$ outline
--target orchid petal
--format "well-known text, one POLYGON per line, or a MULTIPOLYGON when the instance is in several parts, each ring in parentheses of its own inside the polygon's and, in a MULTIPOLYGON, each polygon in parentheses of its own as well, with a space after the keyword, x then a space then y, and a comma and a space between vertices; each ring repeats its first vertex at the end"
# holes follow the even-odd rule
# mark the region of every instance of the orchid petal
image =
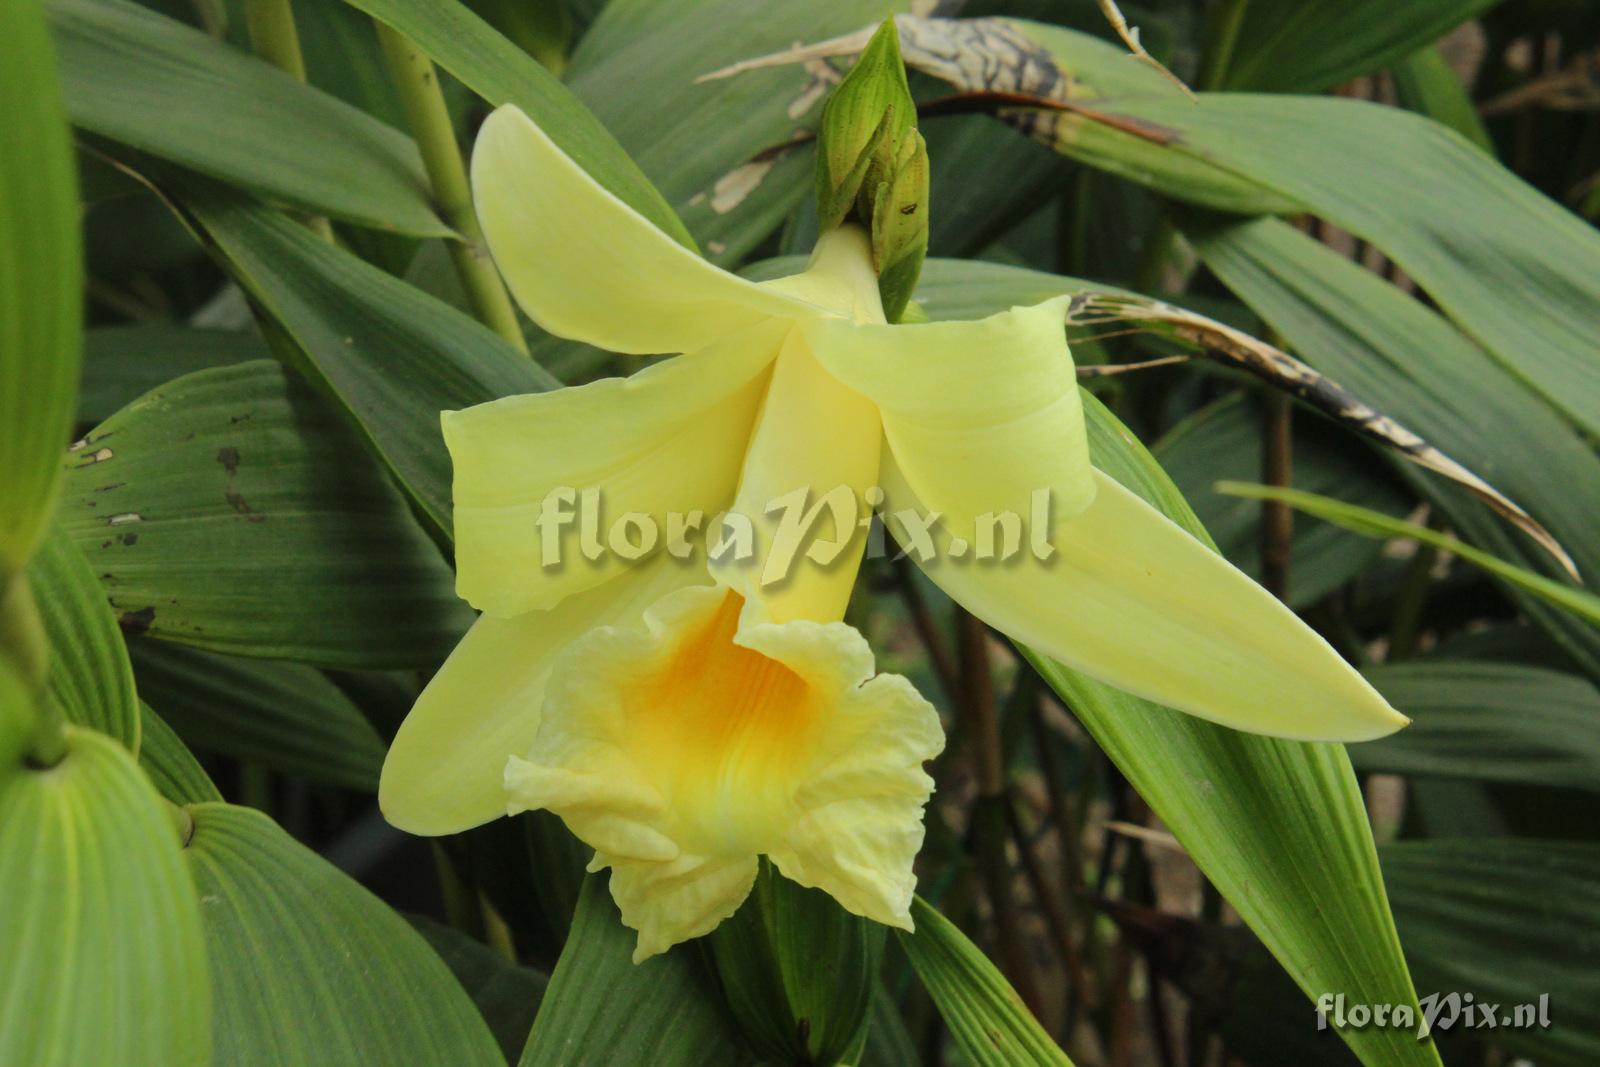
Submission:
POLYGON ((545 686, 553 661, 572 640, 596 626, 638 616, 646 606, 673 589, 705 578, 704 573, 659 560, 620 580, 575 597, 549 612, 530 612, 510 619, 481 616, 422 692, 394 740, 384 764, 379 789, 379 805, 389 823, 414 834, 435 835, 459 832, 505 814, 504 767, 510 754, 526 752, 538 729, 545 686))
POLYGON ((1072 516, 1088 505, 1094 494, 1078 386, 1063 331, 1065 298, 972 321, 888 326, 853 325, 836 320, 813 320, 799 326, 820 363, 841 382, 871 399, 881 410, 886 441, 898 467, 924 505, 947 516, 947 524, 969 543, 996 525, 1001 515, 1028 516, 1042 498, 1057 518, 1072 516))
POLYGON ((506 398, 443 415, 443 428, 454 466, 454 511, 458 594, 484 612, 504 616, 556 606, 564 597, 605 582, 635 565, 645 535, 615 525, 628 512, 650 517, 655 529, 653 552, 662 551, 665 513, 703 510, 706 523, 731 501, 770 365, 791 326, 771 319, 741 331, 688 358, 667 359, 624 379, 610 379, 553 392, 506 398), (567 498, 558 511, 544 511, 558 488, 567 498), (585 549, 584 521, 593 522, 592 544, 585 549), (610 538, 626 533, 619 552, 610 538), (558 514, 570 519, 563 529, 555 525, 558 514))
POLYGON ((551 333, 622 353, 687 352, 702 348, 723 335, 770 317, 815 314, 807 305, 723 271, 673 240, 599 184, 517 107, 505 104, 490 115, 480 130, 472 156, 472 188, 478 216, 492 254, 513 295, 532 320, 551 333))
POLYGON ((767 396, 748 447, 732 512, 750 522, 755 552, 738 559, 733 546, 711 563, 712 574, 745 597, 749 621, 834 620, 842 617, 863 553, 871 510, 863 493, 876 483, 882 438, 879 414, 872 402, 842 384, 821 367, 797 331, 792 331, 774 368, 767 396))
MULTIPOLYGON (((968 610, 1012 638, 1089 675, 1134 694, 1236 729, 1299 740, 1362 741, 1389 734, 1408 723, 1331 646, 1267 591, 1113 479, 1095 469, 1096 495, 1083 513, 1056 523, 1050 542, 1057 552, 1048 560, 1022 558, 1008 563, 937 557, 922 564, 929 576, 968 610)), ((917 507, 917 495, 892 462, 885 464, 884 485, 892 510, 917 507)))

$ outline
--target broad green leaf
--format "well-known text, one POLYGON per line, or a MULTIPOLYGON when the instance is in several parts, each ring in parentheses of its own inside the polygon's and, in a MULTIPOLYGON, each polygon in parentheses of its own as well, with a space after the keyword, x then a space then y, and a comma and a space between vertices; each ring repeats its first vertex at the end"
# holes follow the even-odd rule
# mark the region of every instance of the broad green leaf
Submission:
POLYGON ((434 212, 418 154, 409 137, 335 98, 305 85, 260 59, 221 43, 199 31, 124 0, 49 0, 50 23, 61 56, 62 84, 73 123, 87 130, 255 191, 271 200, 365 225, 417 235, 445 235, 451 232, 434 212))
POLYGON ((805 145, 779 159, 755 159, 767 149, 779 149, 816 124, 827 92, 835 84, 815 70, 792 65, 748 72, 729 78, 697 83, 699 77, 746 58, 787 48, 795 42, 846 33, 909 8, 908 0, 839 0, 826 4, 785 0, 753 6, 746 0, 704 0, 689 6, 656 0, 611 0, 579 42, 565 76, 574 93, 587 104, 658 187, 716 262, 739 261, 814 190, 811 146, 805 145))
POLYGON ((1511 585, 1551 603, 1596 627, 1600 627, 1600 597, 1544 577, 1499 559, 1450 535, 1422 526, 1328 498, 1296 490, 1234 482, 1218 482, 1218 492, 1258 500, 1278 500, 1298 510, 1363 535, 1379 539, 1402 538, 1413 539, 1451 553, 1487 571, 1511 585))
MULTIPOLYGON (((1393 927, 1361 794, 1343 745, 1293 742, 1232 731, 1125 694, 1024 650, 1032 662, 1208 876, 1311 999, 1332 988, 1368 1003, 1415 1004, 1415 992, 1393 927)), ((1084 395, 1093 462, 1202 540, 1210 540, 1169 479, 1139 443, 1091 395, 1084 395)), ((1341 1034, 1366 1064, 1437 1065, 1438 1055, 1432 1044, 1387 1030, 1347 1030, 1341 1034)))
POLYGON ((455 978, 419 933, 382 901, 293 839, 261 811, 211 802, 190 807, 195 832, 183 854, 201 898, 200 913, 212 975, 215 1062, 233 1067, 362 1063, 452 1067, 504 1064, 491 1032, 455 978))
POLYGON ((154 388, 183 375, 208 368, 270 357, 270 350, 258 334, 162 324, 145 324, 91 329, 84 336, 83 377, 78 400, 77 419, 82 424, 95 425, 154 388))
MULTIPOLYGON (((675 239, 692 246, 692 239, 665 199, 602 124, 547 69, 461 4, 424 0, 347 0, 351 5, 399 31, 492 106, 514 103, 539 124, 561 149, 596 180, 675 239)), ((629 71, 630 78, 642 72, 629 71)))
MULTIPOLYGON (((1600 541, 1593 536, 1593 516, 1600 513, 1600 460, 1580 436, 1439 316, 1364 269, 1279 220, 1258 220, 1226 225, 1190 224, 1185 230, 1209 267, 1283 336, 1303 360, 1360 395, 1378 400, 1382 409, 1473 470, 1478 471, 1540 521, 1573 556, 1582 574, 1592 581, 1600 572, 1600 541), (1516 427, 1515 434, 1485 434, 1483 427, 1516 427)), ((1406 464, 1398 469, 1446 508, 1453 523, 1469 540, 1496 555, 1551 576, 1566 577, 1550 556, 1468 495, 1406 464)), ((1600 632, 1534 596, 1518 594, 1520 607, 1568 648, 1591 673, 1600 675, 1600 632)))
POLYGON ((607 874, 586 877, 567 940, 520 1060, 521 1067, 577 1067, 602 1054, 607 1067, 700 1067, 705 1064, 742 1063, 752 1059, 726 1012, 714 978, 703 967, 693 948, 683 946, 635 965, 630 960, 636 934, 624 926, 607 890, 607 874))
POLYGON ((450 572, 395 490, 323 399, 275 364, 257 361, 192 374, 146 395, 102 424, 71 452, 61 523, 98 574, 123 629, 213 650, 347 667, 433 666, 443 658, 470 620, 454 593, 450 572))
POLYGON ((546 975, 513 962, 494 949, 458 930, 422 916, 409 916, 411 923, 447 965, 468 994, 493 1032, 503 1054, 509 1059, 515 1059, 526 1042, 549 979, 546 975))
POLYGON ((908 1031, 907 1024, 894 1000, 883 983, 879 982, 874 988, 871 1000, 869 1025, 866 1044, 862 1052, 861 1067, 919 1067, 922 1061, 908 1031))
POLYGON ((1497 1018, 1548 993, 1548 1027, 1501 1027, 1474 1035, 1553 1067, 1586 1067, 1600 1061, 1600 944, 1595 940, 1592 902, 1600 896, 1600 846, 1588 843, 1502 838, 1474 838, 1409 842, 1387 846, 1381 852, 1395 912, 1421 987, 1440 993, 1441 1018, 1449 1018, 1448 993, 1471 993, 1480 1005, 1498 1005, 1497 1018))
POLYGON ((223 800, 221 794, 194 756, 165 722, 146 704, 141 701, 141 742, 139 754, 139 764, 162 795, 175 804, 186 805, 223 800))
POLYGON ((64 531, 56 530, 44 541, 27 572, 50 645, 49 694, 67 720, 116 738, 135 754, 140 748, 140 712, 127 651, 100 583, 81 552, 64 531))
POLYGON ((1399 105, 1425 116, 1453 130, 1490 155, 1494 155, 1493 142, 1461 77, 1448 63, 1439 47, 1430 43, 1395 63, 1391 70, 1399 105))
POLYGON ((1177 199, 1205 203, 1192 193, 1197 178, 1213 173, 1245 177, 1304 211, 1326 218, 1384 251, 1469 335, 1520 378, 1592 433, 1600 434, 1600 362, 1593 360, 1593 309, 1600 300, 1600 234, 1506 170, 1456 133, 1411 112, 1351 99, 1226 93, 1202 94, 1198 104, 1178 96, 1153 73, 1128 62, 1120 50, 1085 35, 1034 24, 1017 23, 1094 91, 1115 77, 1121 90, 1136 76, 1145 87, 1095 106, 1114 123, 1141 125, 1155 132, 1143 137, 1071 114, 1059 120, 1058 150, 1139 181, 1177 199))
POLYGON ((375 793, 386 747, 375 729, 344 693, 319 671, 304 664, 255 660, 214 654, 169 643, 136 639, 129 644, 141 695, 161 710, 162 717, 188 745, 201 750, 223 754, 317 781, 375 793))
POLYGON ((196 890, 183 867, 177 828, 163 809, 163 802, 125 747, 95 731, 68 726, 68 753, 56 767, 0 776, 0 885, 5 887, 5 905, 0 910, 0 1063, 23 1065, 95 1065, 99 1067, 203 1067, 210 1062, 210 992, 196 890))
POLYGON ((1369 668, 1365 675, 1394 706, 1413 719, 1412 725, 1398 734, 1350 749, 1357 769, 1426 777, 1449 777, 1484 782, 1522 783, 1600 792, 1600 691, 1585 678, 1537 667, 1459 659, 1431 659, 1369 668))
POLYGON ((913 900, 912 914, 916 929, 911 935, 897 931, 898 940, 966 1058, 976 1067, 1025 1067, 1029 1065, 1072 1066, 1068 1058, 1044 1030, 994 965, 946 918, 919 897, 913 900))
POLYGON ((1309 0, 1300 3, 1245 2, 1219 5, 1240 13, 1218 90, 1313 93, 1383 68, 1425 44, 1429 44, 1494 5, 1500 0, 1411 0, 1397 5, 1389 0, 1309 0))
POLYGON ((236 279, 300 350, 295 358, 347 412, 436 532, 449 531, 451 466, 439 425, 440 410, 461 408, 503 396, 544 390, 559 384, 486 327, 458 311, 314 236, 277 212, 213 184, 182 183, 182 200, 214 241, 236 279))
POLYGON ((23 566, 43 535, 52 510, 59 473, 58 452, 68 438, 78 370, 82 312, 81 245, 75 171, 51 46, 37 0, 9 0, 0 7, 0 100, 5 101, 5 118, 0 123, 0 383, 0 471, 0 581, 23 566))
MULTIPOLYGON (((1247 574, 1260 578, 1260 506, 1214 493, 1217 478, 1259 478, 1263 454, 1261 409, 1248 394, 1237 394, 1207 407, 1179 423, 1153 447, 1152 452, 1185 497, 1224 555, 1247 574)), ((1292 474, 1294 485, 1394 514, 1409 512, 1412 498, 1388 471, 1374 467, 1371 451, 1316 415, 1296 413, 1293 421, 1292 474)), ((1289 602, 1298 609, 1314 603, 1355 577, 1376 559, 1380 549, 1360 538, 1322 524, 1300 524, 1295 527, 1290 571, 1289 602)))

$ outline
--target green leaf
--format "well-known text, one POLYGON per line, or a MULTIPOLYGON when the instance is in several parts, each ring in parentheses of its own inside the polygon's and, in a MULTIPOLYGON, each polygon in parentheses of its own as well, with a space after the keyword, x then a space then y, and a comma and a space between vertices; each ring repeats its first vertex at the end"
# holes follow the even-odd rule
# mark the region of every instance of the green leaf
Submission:
POLYGON ((1399 105, 1425 116, 1453 130, 1490 155, 1494 155, 1493 142, 1461 77, 1448 63, 1439 47, 1431 43, 1396 62, 1391 70, 1399 105))
POLYGON ((351 5, 399 31, 492 106, 513 103, 535 120, 560 148, 603 186, 675 239, 693 247, 689 233, 660 194, 598 119, 541 64, 460 4, 423 0, 347 0, 351 5))
POLYGON ((372 1063, 466 1067, 504 1063, 487 1026, 458 982, 420 934, 378 898, 294 840, 262 812, 214 802, 190 807, 195 832, 184 854, 200 896, 206 948, 211 963, 214 1004, 212 1027, 217 1063, 238 1067, 255 1065, 372 1063))
POLYGON ((305 85, 265 62, 216 41, 199 31, 124 0, 49 0, 50 21, 61 59, 63 88, 73 123, 90 131, 260 193, 271 200, 372 227, 419 235, 445 235, 451 232, 434 212, 418 154, 410 138, 342 101, 305 85))
POLYGON ((933 999, 962 1052, 977 1067, 1022 1067, 1026 1065, 1070 1065, 1070 1061, 1034 1018, 994 965, 946 918, 919 897, 913 900, 912 915, 916 928, 912 935, 897 931, 898 938, 920 980, 933 999))
POLYGON ((727 1015, 714 980, 700 964, 693 948, 682 946, 637 965, 630 962, 635 933, 624 926, 606 887, 605 873, 586 877, 570 932, 520 1060, 521 1067, 578 1067, 602 1049, 607 1067, 700 1067, 705 1064, 742 1063, 752 1059, 727 1015))
POLYGON ((141 742, 139 754, 140 765, 161 794, 174 804, 185 805, 223 800, 221 794, 194 756, 165 722, 146 704, 141 701, 141 742))
POLYGON ((1489 572, 1507 583, 1552 603, 1594 626, 1600 627, 1600 597, 1544 577, 1499 559, 1450 535, 1366 509, 1302 491, 1234 482, 1219 482, 1216 489, 1221 493, 1259 500, 1278 500, 1298 510, 1363 535, 1380 539, 1401 538, 1413 539, 1449 552, 1489 572))
POLYGON ((191 374, 149 394, 109 419, 72 451, 61 522, 99 576, 123 629, 219 651, 349 667, 432 666, 442 660, 471 619, 453 593, 451 574, 392 486, 320 397, 272 363, 252 362, 191 374))
MULTIPOLYGON (((1227 558, 1247 574, 1260 579, 1260 506, 1216 494, 1216 479, 1259 477, 1263 450, 1262 416, 1251 395, 1239 393, 1209 406, 1180 422, 1152 448, 1154 454, 1227 558)), ((1293 482, 1297 486, 1391 513, 1403 513, 1411 509, 1412 497, 1381 467, 1375 472, 1370 451, 1321 418, 1297 414, 1293 421, 1293 482)), ((1322 524, 1298 524, 1294 531, 1289 602, 1298 609, 1313 604, 1349 581, 1376 560, 1380 550, 1369 542, 1322 524)))
MULTIPOLYGON (((1544 525, 1572 555, 1584 576, 1600 575, 1600 541, 1593 536, 1593 516, 1600 513, 1600 460, 1580 435, 1439 316, 1369 272, 1279 220, 1258 220, 1241 224, 1186 224, 1186 233, 1212 270, 1288 341, 1303 360, 1361 396, 1381 399, 1382 409, 1473 470, 1479 471, 1544 525), (1485 426, 1516 426, 1515 434, 1485 435, 1485 426)), ((1451 519, 1469 540, 1499 556, 1551 576, 1566 577, 1550 556, 1468 495, 1406 464, 1398 469, 1448 510, 1451 519)), ((1589 672, 1600 676, 1600 632, 1532 595, 1516 594, 1519 607, 1577 656, 1589 672)))
POLYGON ((78 370, 82 295, 79 219, 75 167, 50 44, 37 0, 9 0, 0 7, 0 100, 6 101, 4 122, 0 122, 0 383, 0 471, 0 579, 23 566, 42 537, 54 504, 60 447, 68 440, 78 370))
POLYGON ((183 375, 208 368, 270 357, 270 350, 258 334, 165 324, 143 324, 97 328, 85 332, 83 354, 83 378, 78 401, 77 421, 90 425, 97 424, 149 391, 183 375))
MULTIPOLYGON (((1310 998, 1336 988, 1365 1003, 1415 1004, 1416 998, 1388 908, 1361 793, 1342 745, 1293 742, 1233 731, 1125 694, 1023 649, 1026 655, 1245 921, 1250 925, 1310 998)), ((1134 437, 1089 394, 1083 394, 1093 462, 1202 540, 1210 540, 1171 482, 1134 437)), ((1434 1045, 1388 1029, 1346 1030, 1341 1034, 1365 1063, 1437 1065, 1434 1045)))
POLYGON ((1393 705, 1414 720, 1408 729, 1350 750, 1358 770, 1568 788, 1590 792, 1600 790, 1600 737, 1594 727, 1600 720, 1600 691, 1584 678, 1551 670, 1509 663, 1451 659, 1412 662, 1368 668, 1366 676, 1393 705))
POLYGON ((874 24, 910 6, 905 0, 839 0, 826 4, 790 2, 764 4, 755 18, 747 0, 703 0, 691 5, 664 4, 659 0, 610 0, 577 45, 566 73, 569 84, 657 185, 717 263, 737 263, 814 190, 813 151, 806 145, 771 160, 757 155, 795 140, 796 132, 816 125, 830 81, 797 65, 749 71, 724 79, 699 82, 700 77, 741 60, 874 24))
POLYGON ((1223 90, 1313 93, 1381 69, 1423 45, 1432 42, 1496 4, 1500 0, 1411 0, 1397 5, 1388 0, 1317 0, 1293 4, 1242 1, 1221 6, 1243 12, 1218 88, 1223 90))
MULTIPOLYGON (((1352 99, 1235 93, 1202 94, 1197 102, 1177 94, 1156 72, 1129 62, 1121 49, 1079 32, 1016 20, 1007 24, 1031 38, 1074 78, 1076 111, 1041 114, 1037 133, 1063 153, 1186 202, 1242 213, 1313 213, 1384 250, 1467 334, 1516 375, 1592 434, 1600 435, 1600 362, 1593 360, 1593 309, 1600 300, 1600 235, 1453 132, 1412 112, 1352 99)), ((991 82, 1015 77, 1017 62, 1042 63, 1047 57, 1010 47, 999 53, 933 57, 942 73, 983 71, 991 82)), ((908 63, 920 61, 910 45, 902 43, 908 63)))
POLYGON ((546 975, 513 962, 497 951, 454 928, 422 916, 409 916, 411 923, 447 965, 468 994, 493 1032, 504 1055, 509 1059, 517 1057, 526 1041, 549 981, 546 975))
POLYGON ((0 886, 5 886, 5 906, 0 911, 0 1064, 93 1064, 97 1067, 202 1066, 210 1063, 209 1024, 211 996, 196 891, 180 861, 180 842, 161 800, 125 748, 103 734, 68 726, 66 755, 57 766, 0 776, 0 886))
POLYGON ((50 645, 49 696, 69 721, 114 737, 135 754, 140 749, 140 714, 130 663, 114 616, 107 606, 101 585, 80 551, 64 532, 57 530, 42 543, 27 572, 50 645))
MULTIPOLYGON (((1441 994, 1472 992, 1479 1004, 1498 1004, 1501 1016, 1548 993, 1549 1028, 1507 1028, 1468 1032, 1552 1067, 1587 1067, 1600 1060, 1600 947, 1594 937, 1592 901, 1600 897, 1600 845, 1497 837, 1409 842, 1384 847, 1382 856, 1396 915, 1420 983, 1441 994)), ((1442 1017, 1450 1015, 1441 995, 1442 1017)))
POLYGON ((318 380, 349 415, 437 533, 446 534, 450 527, 450 462, 439 425, 439 413, 508 395, 542 391, 559 384, 490 330, 460 312, 313 235, 280 214, 211 183, 182 182, 182 199, 220 249, 231 273, 298 348, 297 365, 318 380))
POLYGON ((829 1064, 854 1061, 850 1051, 860 1046, 876 981, 886 928, 845 911, 823 891, 802 887, 782 877, 765 861, 751 894, 735 913, 710 935, 709 946, 730 1009, 757 1053, 766 1061, 829 1064))
POLYGON ((163 718, 189 746, 257 763, 268 768, 335 785, 375 793, 386 747, 375 729, 343 692, 318 670, 303 664, 254 660, 218 655, 163 642, 136 639, 129 644, 141 694, 160 708, 163 718))

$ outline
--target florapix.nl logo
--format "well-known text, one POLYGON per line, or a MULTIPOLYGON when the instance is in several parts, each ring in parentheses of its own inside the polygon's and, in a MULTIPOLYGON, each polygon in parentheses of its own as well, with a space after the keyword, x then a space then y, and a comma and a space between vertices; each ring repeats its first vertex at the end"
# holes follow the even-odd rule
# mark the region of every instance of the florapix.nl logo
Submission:
POLYGON ((1548 1029, 1550 1024, 1549 994, 1540 994, 1535 1000, 1513 1004, 1496 1003, 1480 999, 1470 992, 1433 993, 1420 997, 1416 1006, 1405 1004, 1348 1002, 1344 994, 1324 993, 1316 1000, 1317 1030, 1387 1028, 1414 1031, 1419 1042, 1435 1031, 1445 1032, 1456 1028, 1478 1030, 1514 1029, 1548 1029))

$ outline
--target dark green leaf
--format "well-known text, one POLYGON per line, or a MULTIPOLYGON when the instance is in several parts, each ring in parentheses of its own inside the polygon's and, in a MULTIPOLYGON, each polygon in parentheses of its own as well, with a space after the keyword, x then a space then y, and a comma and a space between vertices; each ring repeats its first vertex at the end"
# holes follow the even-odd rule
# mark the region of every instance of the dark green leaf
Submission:
POLYGON ((1524 783, 1592 791, 1600 790, 1600 692, 1585 678, 1545 669, 1512 664, 1452 659, 1423 661, 1370 668, 1366 675, 1395 707, 1414 719, 1409 729, 1351 749, 1357 769, 1420 776, 1441 776, 1485 782, 1524 783))
POLYGON ((68 438, 78 370, 82 292, 79 222, 75 171, 51 47, 37 0, 9 0, 0 7, 0 100, 5 101, 5 118, 0 123, 0 383, 0 472, 0 581, 23 566, 42 536, 52 510, 59 471, 59 450, 68 438))
MULTIPOLYGON (((1367 271, 1280 221, 1261 220, 1222 226, 1192 226, 1187 230, 1209 267, 1283 336, 1302 359, 1359 395, 1380 400, 1382 409, 1470 468, 1481 473, 1536 518, 1562 543, 1585 576, 1600 575, 1600 543, 1593 535, 1593 516, 1600 513, 1600 461, 1579 435, 1437 315, 1367 271), (1485 435, 1489 426, 1517 427, 1515 434, 1485 435)), ((1435 478, 1403 465, 1399 470, 1445 506, 1465 539, 1500 557, 1549 576, 1562 577, 1561 569, 1546 553, 1470 497, 1435 478)), ((1590 672, 1600 673, 1600 633, 1534 597, 1518 594, 1519 605, 1577 656, 1590 672)))
POLYGON ((1497 1016, 1512 1015, 1515 1005, 1535 1003, 1547 993, 1549 1027, 1503 1027, 1473 1035, 1555 1067, 1587 1067, 1600 1060, 1600 943, 1595 939, 1592 902, 1600 896, 1600 845, 1501 838, 1413 841, 1384 847, 1382 857, 1397 919, 1422 988, 1440 993, 1441 1019, 1449 1016, 1447 996, 1452 993, 1472 994, 1480 1004, 1498 1005, 1497 1016))
POLYGON ((99 328, 87 331, 84 338, 83 379, 78 402, 78 422, 95 425, 149 391, 173 379, 195 371, 270 356, 270 351, 259 334, 159 324, 99 328))
POLYGON ((491 1033, 458 982, 421 935, 379 899, 294 840, 262 812, 214 802, 190 807, 195 832, 184 854, 198 890, 214 995, 213 1030, 217 1063, 232 1067, 362 1063, 465 1067, 504 1064, 491 1033))
POLYGON ((62 523, 102 582, 124 629, 214 650, 348 667, 431 666, 442 660, 471 618, 453 594, 451 574, 394 489, 323 400, 271 362, 252 362, 191 374, 140 399, 108 420, 71 453, 62 523))
POLYGON ((139 764, 162 795, 175 804, 187 805, 223 800, 221 794, 194 756, 165 722, 141 700, 141 742, 139 754, 139 764))
POLYGON ((164 719, 189 746, 261 764, 265 767, 341 786, 375 793, 385 751, 382 739, 353 703, 322 672, 303 664, 254 660, 213 654, 162 642, 135 639, 130 647, 141 694, 159 708, 164 719))
POLYGON ((0 1063, 21 1065, 92 1064, 98 1067, 203 1067, 211 1062, 209 1028, 211 998, 196 890, 183 867, 177 828, 162 809, 164 803, 128 751, 115 741, 91 730, 68 727, 66 757, 55 767, 0 776, 0 884, 5 890, 5 906, 0 909, 0 1063))
POLYGON ((509 1059, 517 1057, 526 1042, 549 979, 546 975, 508 960, 502 954, 458 930, 422 916, 411 916, 410 921, 443 960, 472 999, 493 1032, 504 1055, 509 1059))
POLYGON ((183 200, 218 246, 238 281, 302 352, 305 367, 349 413, 370 443, 438 532, 450 529, 450 464, 439 425, 439 413, 508 395, 541 391, 559 384, 485 326, 390 275, 323 241, 279 214, 216 185, 183 182, 183 200))
POLYGON ((693 948, 684 946, 636 965, 631 962, 635 933, 622 925, 603 873, 586 878, 571 929, 520 1062, 521 1067, 577 1067, 602 1054, 607 1067, 700 1067, 705 1064, 742 1063, 750 1058, 723 1006, 715 981, 700 964, 693 948))
POLYGON ((1395 63, 1391 71, 1400 105, 1430 118, 1455 131, 1490 155, 1494 154, 1492 140, 1460 75, 1449 64, 1440 48, 1431 43, 1395 63))
POLYGON ((1500 0, 1408 0, 1400 5, 1387 0, 1310 0, 1300 3, 1248 2, 1219 5, 1243 12, 1218 89, 1228 90, 1313 93, 1381 69, 1480 14, 1500 0))
POLYGON ((418 235, 442 235, 451 232, 433 211, 419 156, 410 138, 335 98, 307 86, 257 58, 231 48, 194 29, 123 0, 49 0, 50 21, 62 63, 63 84, 72 121, 82 128, 250 189, 276 201, 361 224, 418 235))
POLYGON ((541 64, 460 4, 423 0, 346 0, 354 7, 389 25, 413 41, 436 62, 495 107, 511 102, 523 110, 575 161, 596 180, 676 240, 692 245, 688 232, 650 181, 594 115, 541 64))

